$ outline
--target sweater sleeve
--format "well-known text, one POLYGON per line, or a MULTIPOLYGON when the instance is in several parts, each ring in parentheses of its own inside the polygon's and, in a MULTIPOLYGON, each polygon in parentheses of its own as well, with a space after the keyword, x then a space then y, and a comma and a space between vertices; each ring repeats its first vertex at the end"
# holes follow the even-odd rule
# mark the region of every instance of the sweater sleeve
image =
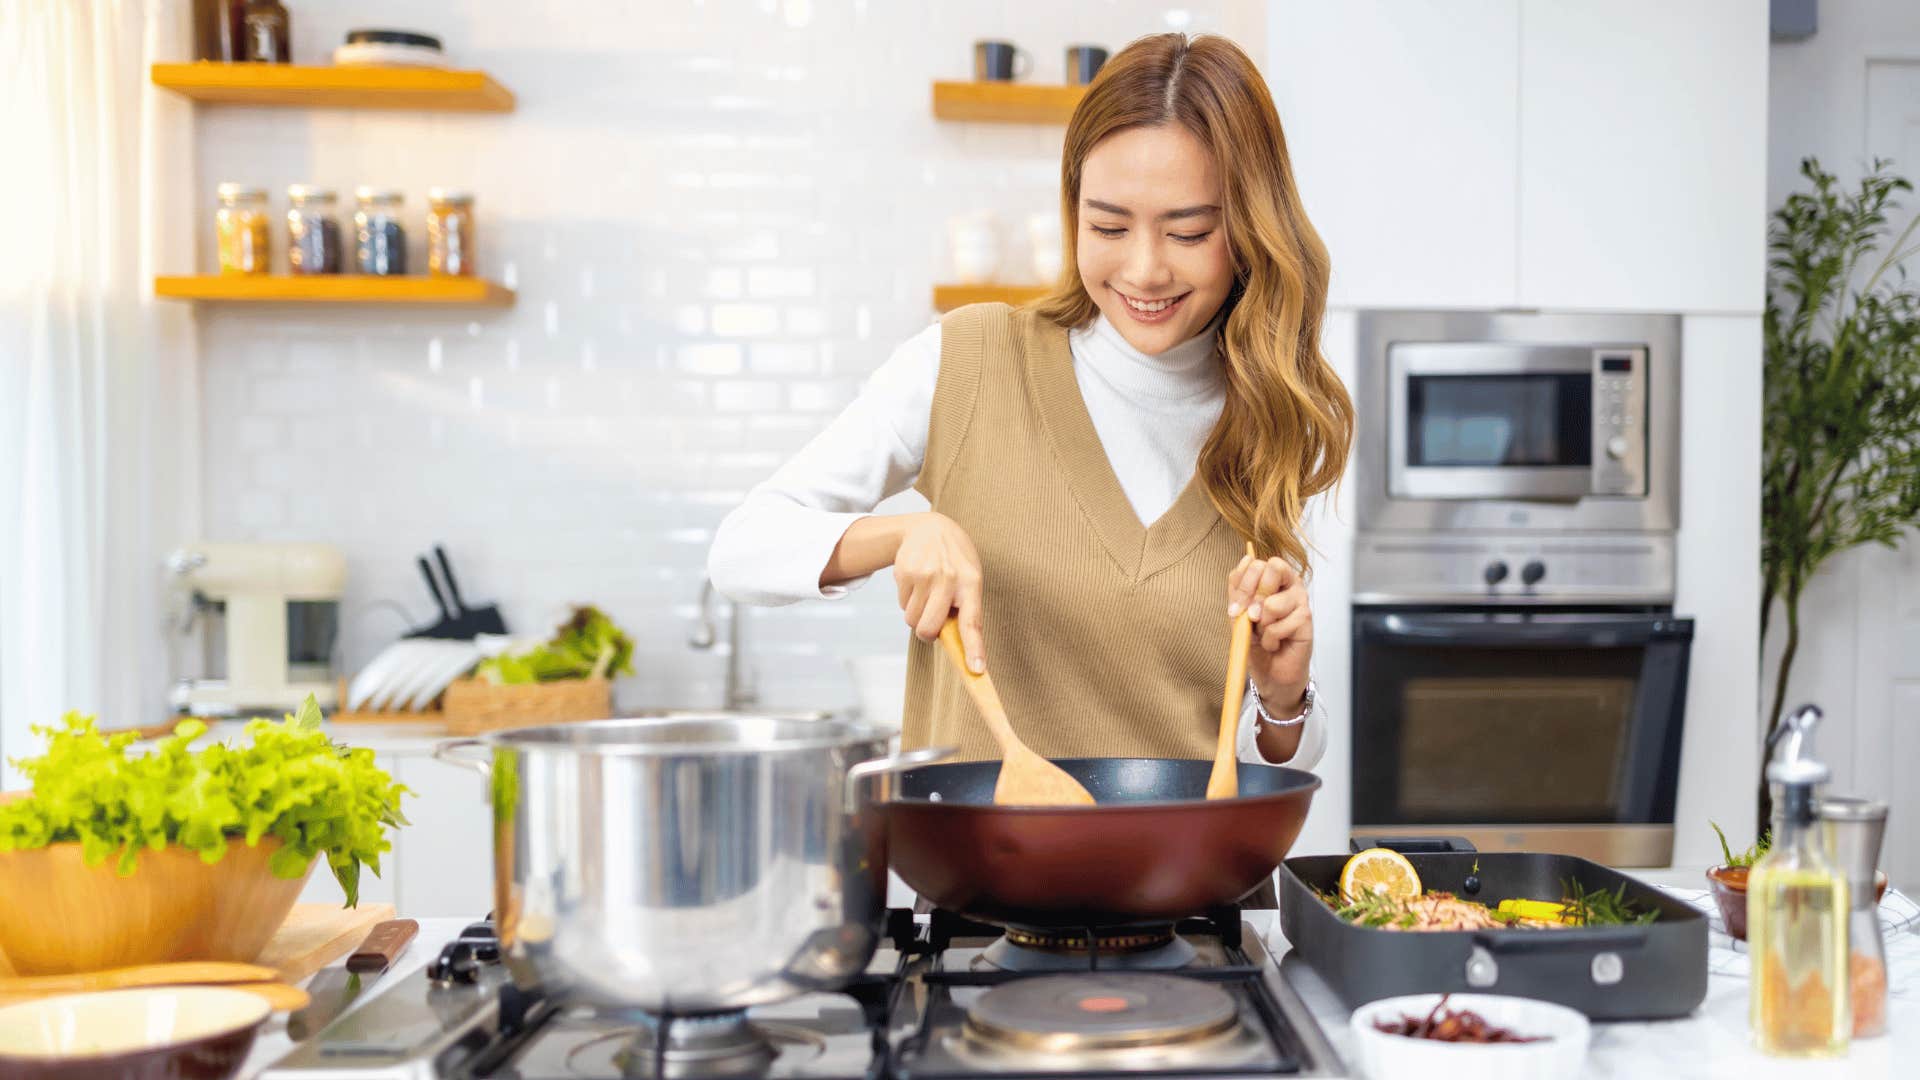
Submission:
POLYGON ((709 552, 708 573, 718 591, 738 602, 780 606, 806 599, 836 599, 865 583, 866 577, 822 587, 819 576, 846 529, 885 499, 910 487, 920 472, 925 455, 930 414, 940 363, 940 325, 935 323, 897 347, 847 407, 807 445, 750 493, 720 524, 709 552))

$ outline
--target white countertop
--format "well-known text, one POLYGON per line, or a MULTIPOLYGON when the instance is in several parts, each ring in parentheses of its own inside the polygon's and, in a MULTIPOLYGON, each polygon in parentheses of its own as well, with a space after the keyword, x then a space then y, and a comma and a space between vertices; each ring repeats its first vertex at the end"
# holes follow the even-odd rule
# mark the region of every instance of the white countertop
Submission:
MULTIPOLYGON (((1766 1080, 1776 1077, 1877 1080, 1914 1076, 1920 1056, 1920 926, 1912 903, 1891 892, 1882 914, 1897 914, 1907 927, 1888 936, 1889 1035, 1854 1043, 1847 1057, 1830 1061, 1791 1061, 1766 1057, 1752 1047, 1749 1035, 1745 946, 1720 933, 1717 912, 1710 915, 1709 975, 1707 998, 1691 1017, 1651 1022, 1596 1022, 1583 1079, 1660 1077, 1664 1080, 1719 1078, 1766 1080)), ((1349 1020, 1351 1013, 1315 972, 1297 958, 1287 959, 1290 948, 1278 924, 1277 911, 1248 912, 1274 956, 1282 958, 1283 970, 1350 1069, 1357 1068, 1349 1020)), ((1703 911, 1712 907, 1704 897, 1702 870, 1632 871, 1646 882, 1676 889, 1701 891, 1703 911)))
MULTIPOLYGON (((1584 1078, 1731 1078, 1765 1080, 1776 1077, 1880 1080, 1913 1076, 1920 1053, 1920 920, 1911 902, 1892 892, 1884 912, 1907 923, 1888 937, 1889 1036, 1856 1042, 1847 1058, 1823 1062, 1787 1061, 1765 1057, 1750 1047, 1747 1016, 1748 998, 1744 948, 1714 929, 1710 937, 1708 997, 1691 1017, 1667 1021, 1596 1023, 1584 1078)), ((1355 1066, 1348 1010, 1310 968, 1293 957, 1278 924, 1277 911, 1252 911, 1245 913, 1351 1070, 1355 1066)), ((372 992, 354 1003, 356 1009, 428 962, 470 919, 421 919, 419 934, 372 992)), ((240 1075, 252 1078, 290 1049, 283 1016, 276 1016, 261 1032, 240 1075)), ((1658 871, 1636 875, 1655 884, 1692 890, 1702 880, 1698 871, 1658 871)))

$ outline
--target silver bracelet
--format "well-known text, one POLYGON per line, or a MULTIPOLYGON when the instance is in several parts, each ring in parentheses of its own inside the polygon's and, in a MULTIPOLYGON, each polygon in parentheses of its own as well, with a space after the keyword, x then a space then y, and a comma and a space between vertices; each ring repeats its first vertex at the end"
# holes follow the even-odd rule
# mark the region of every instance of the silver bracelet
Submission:
POLYGON ((1282 720, 1274 718, 1266 709, 1259 693, 1257 685, 1250 676, 1248 682, 1248 692, 1254 702, 1256 710, 1256 725, 1265 725, 1275 727, 1295 727, 1303 724, 1313 709, 1317 692, 1311 679, 1306 688, 1302 707, 1298 715, 1290 719, 1282 720))

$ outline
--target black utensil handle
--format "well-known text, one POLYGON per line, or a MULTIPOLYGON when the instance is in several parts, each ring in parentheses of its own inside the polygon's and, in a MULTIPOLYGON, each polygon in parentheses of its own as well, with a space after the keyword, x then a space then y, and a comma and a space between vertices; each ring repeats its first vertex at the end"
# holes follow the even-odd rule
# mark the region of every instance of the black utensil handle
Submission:
POLYGON ((1573 952, 1579 953, 1620 952, 1640 949, 1645 943, 1649 934, 1644 928, 1620 927, 1597 929, 1552 929, 1536 931, 1525 930, 1475 934, 1473 941, 1493 953, 1503 955, 1524 955, 1573 952))
POLYGON ((425 556, 419 556, 416 561, 429 590, 440 610, 443 621, 451 621, 452 614, 443 595, 439 584, 435 577, 431 566, 425 556))
POLYGON ((1465 836, 1414 836, 1406 837, 1357 835, 1350 838, 1350 854, 1377 847, 1387 848, 1405 854, 1476 853, 1478 848, 1465 836))
POLYGON ((469 612, 461 596, 445 550, 442 545, 436 544, 433 550, 436 557, 454 609, 463 615, 469 612))

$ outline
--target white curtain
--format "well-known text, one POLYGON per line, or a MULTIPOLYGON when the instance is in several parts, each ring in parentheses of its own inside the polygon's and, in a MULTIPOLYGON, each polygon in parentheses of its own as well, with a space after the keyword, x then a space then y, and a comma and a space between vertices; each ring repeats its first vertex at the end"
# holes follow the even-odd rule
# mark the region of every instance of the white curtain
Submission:
MULTIPOLYGON (((0 364, 0 756, 17 758, 40 750, 28 726, 51 724, 70 707, 100 714, 102 726, 129 726, 162 720, 169 672, 162 571, 166 551, 198 533, 198 361, 189 309, 151 297, 156 266, 192 266, 193 145, 190 105, 151 86, 149 63, 189 57, 189 5, 183 0, 0 0, 0 139, 9 163, 0 169, 0 364)), ((13 786, 19 777, 8 767, 0 785, 13 786)))

